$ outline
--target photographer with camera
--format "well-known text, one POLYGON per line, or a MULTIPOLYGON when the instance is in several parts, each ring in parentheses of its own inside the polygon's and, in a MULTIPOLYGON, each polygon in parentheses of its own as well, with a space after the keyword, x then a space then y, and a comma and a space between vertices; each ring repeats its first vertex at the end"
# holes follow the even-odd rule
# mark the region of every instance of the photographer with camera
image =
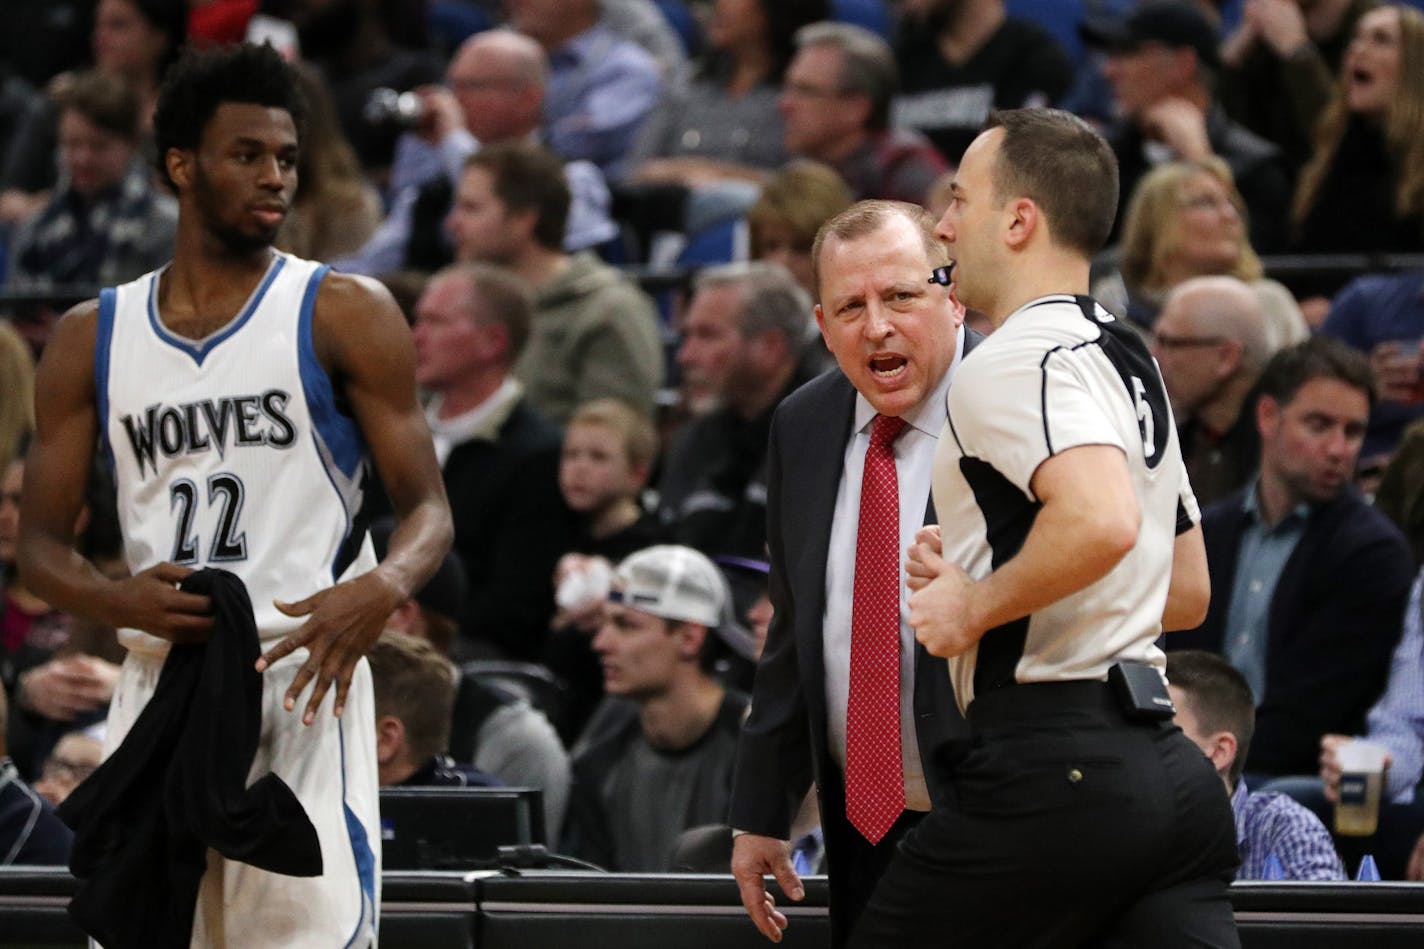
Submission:
MULTIPOLYGON (((375 275, 403 268, 433 271, 452 261, 452 251, 440 225, 448 212, 466 159, 482 146, 507 141, 538 141, 548 70, 546 54, 536 42, 515 32, 499 30, 477 33, 464 42, 452 57, 444 86, 422 86, 410 94, 377 88, 366 101, 366 121, 406 129, 398 140, 389 183, 390 213, 372 238, 357 253, 334 263, 343 271, 375 275)), ((577 251, 608 241, 617 231, 608 216, 610 197, 601 172, 591 163, 576 160, 564 166, 573 201, 565 236, 565 250, 577 251)))

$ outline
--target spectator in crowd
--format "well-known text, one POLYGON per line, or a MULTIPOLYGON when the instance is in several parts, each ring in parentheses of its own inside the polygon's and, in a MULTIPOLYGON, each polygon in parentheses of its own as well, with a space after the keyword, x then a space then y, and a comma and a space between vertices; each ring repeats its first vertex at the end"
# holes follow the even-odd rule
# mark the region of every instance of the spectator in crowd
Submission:
POLYGON ((33 785, 35 791, 53 806, 58 807, 78 785, 97 769, 103 759, 102 723, 88 729, 71 731, 61 737, 42 765, 39 778, 33 785))
MULTIPOLYGON (((562 823, 567 804, 570 779, 568 755, 547 716, 531 704, 528 696, 473 668, 457 668, 447 751, 454 761, 471 763, 476 770, 512 787, 533 787, 542 789, 546 826, 552 835, 562 823)), ((436 651, 450 660, 458 632, 458 618, 469 591, 465 571, 457 554, 447 553, 435 575, 417 593, 394 611, 387 625, 387 630, 430 643, 436 651)), ((389 517, 374 521, 371 530, 377 556, 384 556, 395 523, 389 517)))
POLYGON ((0 58, 12 64, 18 73, 32 85, 39 87, 56 75, 85 61, 91 53, 90 37, 95 0, 10 0, 5 8, 13 23, 26 24, 26 28, 8 30, 0 36, 0 58))
POLYGON ((854 199, 842 178, 829 166, 805 159, 788 162, 766 182, 757 201, 747 212, 751 258, 779 264, 786 268, 806 292, 814 296, 815 290, 811 252, 817 232, 822 224, 850 206, 854 199))
POLYGON ((1054 105, 1072 88, 1074 65, 1055 38, 1032 20, 1007 14, 1005 0, 925 0, 901 20, 896 51, 903 81, 901 94, 895 100, 892 125, 922 131, 951 164, 957 164, 965 148, 980 131, 991 109, 1054 105))
POLYGON ((1252 246, 1269 253, 1284 245, 1291 185, 1278 148, 1228 118, 1213 96, 1214 77, 1219 67, 1216 29, 1198 4, 1189 0, 1148 0, 1125 14, 1090 17, 1079 28, 1088 44, 1106 51, 1105 75, 1112 87, 1115 105, 1122 118, 1104 131, 1120 162, 1120 211, 1151 166, 1173 159, 1200 161, 1214 155, 1226 162, 1245 202, 1252 246))
POLYGON ((794 35, 804 25, 826 19, 830 12, 827 0, 716 0, 707 27, 707 48, 686 86, 668 90, 642 130, 628 162, 632 180, 641 183, 677 183, 692 187, 728 179, 755 179, 781 165, 785 158, 781 118, 777 104, 782 78, 794 52, 794 35))
POLYGON ((538 42, 549 55, 550 76, 544 106, 544 135, 550 149, 567 160, 584 159, 596 164, 609 180, 622 180, 625 162, 639 129, 661 96, 664 84, 657 61, 644 49, 600 22, 600 0, 505 0, 510 26, 538 42))
MULTIPOLYGON (((508 30, 490 30, 474 34, 461 44, 450 61, 444 86, 423 86, 416 90, 423 107, 416 129, 400 135, 388 185, 392 209, 374 236, 358 252, 338 262, 341 269, 377 276, 401 267, 433 271, 452 261, 452 248, 440 225, 450 210, 466 159, 480 147, 508 141, 537 141, 549 69, 543 49, 530 38, 508 30)), ((564 167, 571 194, 571 207, 564 237, 564 248, 571 252, 602 244, 617 234, 607 214, 611 198, 601 172, 588 161, 569 161, 564 167)))
POLYGON ((1176 418, 1184 464, 1199 505, 1207 506, 1243 488, 1255 475, 1260 455, 1260 440, 1250 396, 1272 352, 1258 296, 1233 276, 1190 278, 1171 290, 1153 335, 1152 345, 1176 418))
POLYGON ((564 433, 558 483, 565 502, 579 520, 573 548, 586 555, 601 556, 615 563, 632 553, 656 543, 661 532, 655 516, 643 508, 640 496, 646 487, 657 450, 656 432, 647 418, 617 399, 598 399, 580 405, 569 419, 564 433))
MULTIPOLYGON (((1415 580, 1405 612, 1401 637, 1392 657, 1387 687, 1368 713, 1362 739, 1386 748, 1387 754, 1378 830, 1370 836, 1336 835, 1336 845, 1349 864, 1357 863, 1366 853, 1374 857, 1383 878, 1424 881, 1424 759, 1424 603, 1420 603, 1424 579, 1422 572, 1415 580)), ((1325 820, 1331 820, 1333 805, 1339 802, 1340 748, 1350 737, 1343 734, 1327 734, 1320 739, 1320 776, 1286 778, 1272 783, 1271 788, 1289 793, 1325 820)))
POLYGON ((1410 550, 1401 532, 1355 493, 1351 481, 1373 397, 1372 379, 1366 358, 1332 339, 1314 337, 1275 354, 1262 373, 1255 414, 1262 442, 1259 479, 1204 511, 1203 522, 1213 597, 1204 623, 1196 629, 1169 635, 1168 648, 1199 648, 1223 654, 1247 679, 1257 704, 1257 731, 1246 761, 1247 776, 1313 773, 1321 735, 1362 731, 1367 710, 1383 689, 1413 573, 1410 550))
POLYGON ((711 672, 718 657, 736 645, 749 658, 751 637, 725 619, 728 594, 724 578, 705 556, 689 548, 668 545, 651 547, 626 558, 617 569, 618 582, 593 645, 603 661, 606 692, 621 699, 590 723, 574 759, 574 787, 563 849, 614 871, 668 871, 679 834, 692 826, 726 822, 737 739, 748 705, 747 697, 724 689, 711 672))
POLYGON ((1247 128, 1278 146, 1295 171, 1311 157, 1314 127, 1330 99, 1346 49, 1360 16, 1376 6, 1379 0, 1245 0, 1239 24, 1222 45, 1223 70, 1217 93, 1228 114, 1247 128))
POLYGON ((0 472, 8 471, 11 461, 19 457, 21 448, 34 425, 34 359, 27 342, 7 320, 0 319, 0 472))
POLYGON ((1263 277, 1263 267, 1250 241, 1245 223, 1246 210, 1224 161, 1210 157, 1197 161, 1175 161, 1155 167, 1142 178, 1133 194, 1124 218, 1119 256, 1119 272, 1098 282, 1094 291, 1101 303, 1143 328, 1152 329, 1167 293, 1180 282, 1197 276, 1228 275, 1249 283, 1261 303, 1270 351, 1304 339, 1310 331, 1290 291, 1279 283, 1263 277))
POLYGON ((893 53, 886 41, 866 29, 846 23, 823 22, 803 27, 795 36, 797 50, 784 79, 780 104, 784 125, 784 143, 788 153, 822 162, 837 170, 857 199, 880 198, 920 203, 933 182, 948 166, 925 136, 911 129, 890 129, 890 109, 901 78, 893 53))
POLYGON ((653 56, 659 65, 660 73, 667 85, 674 85, 682 81, 686 70, 689 50, 671 16, 671 12, 680 8, 687 13, 681 0, 657 0, 599 0, 601 22, 615 32, 635 42, 653 56))
POLYGON ((1218 655, 1193 649, 1169 653, 1167 664, 1168 691, 1176 708, 1175 722, 1189 739, 1201 749, 1221 777, 1233 809, 1241 861, 1236 880, 1267 880, 1266 863, 1272 856, 1281 864, 1282 879, 1308 881, 1337 881, 1347 878, 1329 832, 1318 817, 1284 793, 1250 791, 1241 775, 1254 732, 1255 709, 1251 690, 1241 673, 1218 655))
POLYGON ((426 410, 451 507, 455 533, 453 548, 462 559, 471 588, 459 618, 464 648, 478 655, 532 659, 540 655, 553 607, 550 579, 558 556, 568 548, 569 515, 556 491, 560 433, 535 408, 509 370, 527 346, 532 309, 527 288, 517 277, 488 264, 455 264, 433 277, 417 306, 414 330, 417 382, 434 393, 426 410))
POLYGON ((8 188, 10 160, 21 139, 21 131, 35 123, 46 122, 48 107, 44 96, 14 70, 12 62, 0 55, 0 240, 10 224, 27 216, 43 204, 43 198, 31 195, 21 190, 8 188))
POLYGON ((368 239, 381 219, 381 198, 364 177, 357 157, 343 132, 324 82, 311 67, 298 64, 297 73, 308 108, 298 160, 298 190, 275 243, 278 248, 304 258, 328 261, 356 250, 368 239))
POLYGON ((375 696, 377 765, 380 786, 495 786, 499 780, 449 756, 448 749, 457 674, 453 666, 430 642, 390 631, 383 633, 368 654, 375 696))
POLYGON ((1424 421, 1419 421, 1406 429, 1398 447, 1383 471, 1375 495, 1375 506, 1404 532, 1411 545, 1417 563, 1424 564, 1424 421))
POLYGON ((46 865, 63 867, 68 865, 72 834, 54 812, 53 807, 22 780, 15 765, 8 756, 5 735, 7 724, 7 706, 4 691, 0 689, 0 866, 46 865))
POLYGON ((663 373, 662 339, 653 304, 631 280, 587 251, 571 255, 561 248, 571 199, 562 161, 546 150, 530 143, 505 143, 480 150, 468 159, 447 224, 459 260, 493 262, 519 273, 535 290, 535 309, 528 344, 512 373, 524 386, 531 405, 555 423, 564 423, 578 404, 598 397, 618 397, 651 416, 663 373))
POLYGON ((769 262, 750 262, 705 269, 697 275, 676 358, 685 379, 698 390, 712 393, 718 407, 693 419, 677 435, 667 451, 659 484, 660 516, 677 541, 710 554, 762 556, 766 541, 766 465, 771 416, 783 398, 815 374, 802 369, 812 332, 812 300, 784 267, 769 262))
POLYGON ((75 76, 58 97, 61 177, 49 202, 17 229, 9 249, 9 289, 39 291, 60 287, 91 287, 121 284, 160 266, 172 257, 178 210, 173 197, 157 190, 140 152, 140 104, 132 90, 95 72, 75 76))
MULTIPOLYGON (((14 705, 8 722, 8 745, 23 775, 35 777, 46 754, 63 733, 76 725, 85 725, 104 717, 104 710, 113 693, 119 669, 113 662, 81 651, 89 643, 89 632, 80 619, 54 609, 30 591, 16 569, 20 498, 24 479, 25 459, 17 455, 0 475, 0 680, 14 705)), ((86 508, 77 532, 86 534, 90 517, 86 508)))
POLYGON ((1405 429, 1411 422, 1424 418, 1424 269, 1395 274, 1364 275, 1348 284, 1333 300, 1320 333, 1336 338, 1368 356, 1380 395, 1372 410, 1362 453, 1362 468, 1382 466, 1397 447, 1405 429))
MULTIPOLYGON (((141 142, 146 159, 150 154, 151 121, 159 84, 168 66, 177 59, 186 38, 187 4, 182 0, 102 0, 93 6, 93 26, 90 43, 94 70, 110 81, 128 86, 136 97, 138 118, 136 140, 141 142)), ((60 143, 57 110, 39 110, 16 132, 3 180, 4 195, 0 200, 0 218, 14 224, 43 206, 56 182, 56 148, 60 143)), ((51 95, 62 95, 65 86, 74 78, 74 73, 63 73, 50 83, 51 95)), ((34 36, 33 28, 19 31, 34 36)))
MULTIPOLYGON (((1424 98, 1424 13, 1403 4, 1386 4, 1361 16, 1343 61, 1333 95, 1317 127, 1314 155, 1301 173, 1293 208, 1294 250, 1309 253, 1369 252, 1416 252, 1424 247, 1424 110, 1419 104, 1424 98)), ((1336 283, 1314 287, 1329 296, 1339 287, 1336 283)))
POLYGON ((566 426, 559 472, 560 491, 579 522, 570 552, 561 557, 553 575, 558 608, 551 625, 551 637, 543 661, 567 685, 558 725, 567 743, 572 744, 603 696, 603 670, 590 642, 601 624, 613 565, 635 552, 662 542, 667 534, 654 512, 644 510, 640 497, 647 484, 657 450, 657 434, 650 420, 617 399, 601 399, 580 405, 566 426))
POLYGON ((364 170, 380 179, 391 166, 394 146, 401 130, 399 123, 367 115, 373 93, 383 88, 402 92, 440 81, 443 63, 429 51, 407 48, 392 36, 391 25, 382 12, 383 0, 287 0, 285 14, 297 31, 301 57, 319 70, 327 84, 342 127, 364 170))

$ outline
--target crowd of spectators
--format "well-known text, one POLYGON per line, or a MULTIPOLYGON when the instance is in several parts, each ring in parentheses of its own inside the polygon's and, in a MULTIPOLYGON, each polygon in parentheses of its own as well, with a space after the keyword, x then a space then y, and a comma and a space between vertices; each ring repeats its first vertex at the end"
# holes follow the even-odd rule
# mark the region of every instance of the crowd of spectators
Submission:
MULTIPOLYGON (((0 41, 0 672, 0 803, 45 831, 13 846, 0 821, 0 856, 61 854, 64 837, 47 806, 95 766, 118 656, 112 630, 92 629, 34 599, 13 566, 25 438, 34 421, 33 367, 55 318, 69 303, 163 265, 171 253, 177 211, 155 168, 149 125, 158 80, 183 45, 266 39, 298 62, 309 105, 298 192, 276 246, 386 281, 408 310, 426 411, 455 519, 455 549, 426 589, 395 612, 374 655, 381 783, 539 786, 551 843, 612 869, 665 870, 681 865, 679 835, 701 824, 724 870, 726 796, 752 666, 768 621, 765 563, 766 439, 784 396, 831 365, 816 330, 814 238, 821 224, 860 198, 893 198, 941 210, 955 163, 994 107, 1071 106, 1099 125, 1122 166, 1118 227, 1095 269, 1094 296, 1147 338, 1164 376, 1203 517, 1216 599, 1203 627, 1168 637, 1166 647, 1207 651, 1179 659, 1181 725, 1217 764, 1240 821, 1301 822, 1275 791, 1292 792, 1327 819, 1341 737, 1391 728, 1390 817, 1373 847, 1387 876, 1424 878, 1424 713, 1420 709, 1418 561, 1424 546, 1424 3, 1347 0, 1135 0, 1067 5, 1083 15, 1041 20, 1044 5, 1023 0, 446 0, 69 0, 45 5, 55 23, 22 52, 0 41), (1361 254, 1346 264, 1280 255, 1361 254)), ((112 564, 115 536, 99 471, 78 533, 92 555, 112 564)), ((1313 824, 1313 875, 1338 879, 1362 853, 1313 824)))

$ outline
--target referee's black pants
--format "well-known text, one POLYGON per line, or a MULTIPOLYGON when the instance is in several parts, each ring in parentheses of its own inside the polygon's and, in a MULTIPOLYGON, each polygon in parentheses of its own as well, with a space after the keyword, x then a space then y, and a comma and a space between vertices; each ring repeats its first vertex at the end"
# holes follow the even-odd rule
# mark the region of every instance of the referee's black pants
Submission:
POLYGON ((1238 863, 1233 817, 1223 784, 1201 751, 1170 721, 1136 725, 1125 718, 1104 682, 1067 682, 1015 686, 978 696, 968 712, 974 743, 955 774, 955 801, 932 811, 908 833, 871 898, 848 945, 857 949, 923 947, 1094 947, 1162 949, 1181 947, 1240 947, 1226 890, 1238 863))

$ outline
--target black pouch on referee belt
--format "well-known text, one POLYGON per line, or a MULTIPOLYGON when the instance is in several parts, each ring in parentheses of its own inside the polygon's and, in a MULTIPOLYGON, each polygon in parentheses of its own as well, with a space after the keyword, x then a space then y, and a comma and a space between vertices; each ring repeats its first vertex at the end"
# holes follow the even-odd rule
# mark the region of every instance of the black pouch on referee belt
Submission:
POLYGON ((1176 711, 1162 676, 1154 666, 1136 662, 1119 662, 1109 669, 1109 681, 1124 715, 1130 720, 1136 722, 1154 722, 1173 718, 1176 711))

